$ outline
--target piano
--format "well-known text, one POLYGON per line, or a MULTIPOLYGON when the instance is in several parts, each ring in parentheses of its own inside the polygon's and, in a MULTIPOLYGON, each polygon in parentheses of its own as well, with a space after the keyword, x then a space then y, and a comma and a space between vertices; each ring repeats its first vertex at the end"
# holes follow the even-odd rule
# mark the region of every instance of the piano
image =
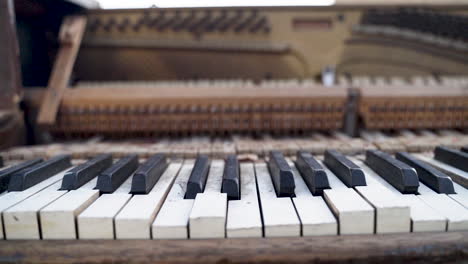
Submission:
MULTIPOLYGON (((0 263, 252 263, 409 262, 458 263, 468 260, 468 64, 466 60, 467 36, 463 29, 467 22, 468 7, 456 1, 434 1, 391 5, 375 1, 337 1, 336 5, 316 7, 291 7, 159 8, 116 10, 89 9, 64 18, 57 36, 59 45, 47 87, 22 87, 13 81, 19 74, 13 66, 6 72, 11 77, 0 90, 8 91, 0 96, 0 125, 5 148, 0 149, 0 263), (13 140, 24 130, 33 140, 26 145, 13 140)), ((11 1, 6 1, 0 11, 11 10, 11 1)), ((4 47, 14 47, 14 40, 4 47)))

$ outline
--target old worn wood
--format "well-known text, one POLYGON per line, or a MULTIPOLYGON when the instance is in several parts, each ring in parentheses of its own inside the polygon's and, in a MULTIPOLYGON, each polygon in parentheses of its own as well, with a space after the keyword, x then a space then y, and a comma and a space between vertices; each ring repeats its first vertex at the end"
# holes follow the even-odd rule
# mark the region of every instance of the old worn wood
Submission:
POLYGON ((48 125, 53 124, 61 101, 62 96, 68 84, 79 48, 86 24, 86 18, 82 16, 72 16, 65 19, 60 30, 59 36, 61 46, 58 52, 56 61, 53 67, 48 86, 47 91, 43 99, 38 118, 38 124, 48 125))
POLYGON ((272 238, 266 239, 258 238, 236 239, 184 240, 117 240, 105 241, 101 240, 55 241, 0 241, 0 263, 44 263, 48 262, 61 263, 199 263, 271 263, 275 262, 290 263, 317 263, 346 262, 353 261, 363 263, 404 263, 408 261, 420 263, 455 263, 468 258, 468 232, 450 232, 446 233, 435 233, 350 236, 305 237, 295 238, 272 238))
POLYGON ((0 45, 0 58, 2 58, 2 62, 0 65, 0 109, 4 110, 14 108, 18 100, 14 97, 20 94, 21 80, 19 62, 19 51, 16 34, 15 19, 13 0, 0 1, 0 39, 2 39, 2 45, 0 45))

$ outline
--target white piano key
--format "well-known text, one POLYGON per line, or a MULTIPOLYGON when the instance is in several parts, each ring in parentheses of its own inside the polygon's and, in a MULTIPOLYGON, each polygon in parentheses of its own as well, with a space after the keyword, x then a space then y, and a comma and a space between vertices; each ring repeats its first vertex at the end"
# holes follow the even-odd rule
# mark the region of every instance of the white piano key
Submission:
POLYGON ((114 218, 132 196, 129 192, 131 188, 132 179, 131 175, 125 182, 114 191, 114 193, 102 195, 80 214, 77 216, 78 232, 78 237, 81 239, 114 239, 114 218))
POLYGON ((326 201, 338 219, 339 225, 339 234, 370 234, 374 233, 374 209, 358 194, 353 189, 345 188, 338 188, 334 189, 330 189, 324 190, 324 196, 326 201))
MULTIPOLYGON (((5 235, 6 239, 40 239, 41 237, 39 226, 38 215, 39 210, 46 206, 66 193, 68 191, 59 191, 61 185, 61 181, 59 181, 46 188, 3 212, 3 217, 5 228, 5 235)), ((64 175, 68 169, 57 174, 63 178, 64 175)))
POLYGON ((95 178, 79 188, 79 189, 70 191, 41 210, 39 214, 40 218, 42 237, 44 239, 77 239, 76 216, 78 215, 99 197, 99 191, 92 188, 96 187, 97 177, 95 178))
POLYGON ((438 231, 441 232, 446 231, 447 225, 447 219, 439 213, 422 201, 415 195, 411 194, 407 195, 404 195, 404 200, 406 204, 410 206, 412 227, 412 232, 434 232, 438 231))
POLYGON ((188 225, 190 213, 193 205, 194 199, 184 199, 185 191, 186 193, 187 183, 194 165, 194 161, 190 160, 185 162, 180 171, 160 211, 152 225, 152 239, 188 239, 188 225))
POLYGON ((371 204, 375 209, 375 227, 376 233, 392 233, 411 232, 410 207, 402 202, 395 194, 385 188, 374 185, 370 185, 368 186, 360 186, 355 188, 363 198, 371 204))
POLYGON ((299 220, 293 204, 290 198, 280 197, 282 198, 277 197, 266 163, 255 164, 256 174, 261 207, 263 215, 265 237, 300 236, 300 222, 299 220))
POLYGON ((226 233, 227 237, 262 237, 262 224, 256 184, 254 167, 252 163, 241 163, 240 168, 241 200, 230 200, 228 203, 228 211, 226 229, 226 233))
POLYGON ((225 238, 225 231, 227 208, 227 193, 221 193, 221 188, 224 166, 224 161, 220 160, 213 160, 211 165, 204 192, 197 194, 189 218, 189 230, 190 238, 225 238))
POLYGON ((151 236, 151 225, 159 211, 182 165, 181 163, 171 163, 151 191, 146 195, 134 195, 130 200, 114 219, 115 224, 116 239, 149 239, 151 236))
POLYGON ((456 194, 449 194, 448 196, 458 202, 466 208, 468 209, 468 189, 467 189, 460 185, 454 182, 453 184, 456 194))
POLYGON ((294 164, 290 164, 294 174, 294 179, 296 187, 295 191, 296 197, 292 198, 295 207, 301 223, 303 236, 335 235, 337 235, 338 229, 337 221, 324 200, 321 196, 313 196, 304 181, 294 164))
POLYGON ((374 233, 374 218, 375 212, 372 206, 365 200, 353 189, 348 187, 321 161, 319 161, 327 174, 331 189, 324 190, 324 196, 325 200, 332 210, 335 216, 337 217, 339 225, 339 234, 370 234, 374 233))
MULTIPOLYGON (((7 209, 21 202, 31 196, 37 193, 55 183, 59 181, 63 178, 63 175, 57 174, 23 191, 17 192, 9 192, 4 195, 0 197, 0 213, 2 214, 7 209)), ((0 217, 0 239, 4 239, 3 228, 3 217, 0 217)))
POLYGON ((417 197, 423 201, 428 205, 437 211, 448 219, 447 230, 449 231, 464 230, 468 230, 468 209, 467 209, 446 195, 442 195, 435 193, 433 194, 418 195, 417 197))
POLYGON ((403 194, 396 189, 377 174, 360 160, 351 158, 351 160, 363 170, 366 176, 366 180, 369 185, 375 185, 384 187, 395 195, 400 202, 410 207, 411 228, 412 232, 435 231, 445 231, 447 219, 438 212, 420 200, 413 194, 403 194))

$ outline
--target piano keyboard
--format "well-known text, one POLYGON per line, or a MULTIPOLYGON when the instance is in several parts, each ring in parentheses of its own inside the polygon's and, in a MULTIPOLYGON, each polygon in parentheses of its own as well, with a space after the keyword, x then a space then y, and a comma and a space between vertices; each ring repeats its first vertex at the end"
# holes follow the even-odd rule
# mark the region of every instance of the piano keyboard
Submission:
POLYGON ((369 150, 363 155, 346 155, 336 150, 326 150, 324 156, 301 151, 294 155, 287 155, 273 150, 265 159, 254 161, 239 161, 234 154, 226 159, 212 159, 205 155, 199 155, 194 159, 168 159, 164 154, 157 154, 145 160, 132 154, 113 161, 109 155, 101 155, 77 165, 72 165, 69 155, 60 155, 47 160, 33 160, 13 165, 9 164, 0 171, 0 206, 1 220, 0 237, 7 240, 18 239, 183 239, 257 237, 290 237, 332 235, 397 233, 468 230, 468 205, 467 172, 468 156, 466 149, 436 147, 434 154, 398 152, 395 156, 378 150, 369 150))

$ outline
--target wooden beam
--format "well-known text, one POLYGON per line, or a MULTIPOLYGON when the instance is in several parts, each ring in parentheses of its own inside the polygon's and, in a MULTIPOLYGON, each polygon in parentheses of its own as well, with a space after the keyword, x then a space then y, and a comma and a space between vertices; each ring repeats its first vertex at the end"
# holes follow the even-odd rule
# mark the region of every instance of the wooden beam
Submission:
POLYGON ((21 81, 19 62, 19 51, 16 33, 15 17, 14 10, 13 0, 8 0, 4 1, 0 1, 0 39, 2 39, 2 43, 0 46, 0 58, 2 58, 0 65, 0 110, 9 110, 16 109, 16 104, 19 100, 21 88, 21 81))
POLYGON ((61 27, 59 35, 60 43, 61 46, 58 52, 57 56, 49 81, 46 93, 43 99, 38 118, 38 123, 42 125, 50 125, 54 124, 56 116, 61 100, 63 94, 69 82, 70 78, 86 25, 86 17, 82 16, 70 16, 65 19, 61 27))
POLYGON ((0 241, 0 262, 17 263, 169 263, 333 263, 337 262, 380 263, 403 263, 407 262, 430 263, 455 263, 468 259, 468 232, 445 232, 443 233, 417 233, 374 235, 327 236, 317 237, 277 238, 216 239, 202 240, 82 240, 4 241, 0 241))

